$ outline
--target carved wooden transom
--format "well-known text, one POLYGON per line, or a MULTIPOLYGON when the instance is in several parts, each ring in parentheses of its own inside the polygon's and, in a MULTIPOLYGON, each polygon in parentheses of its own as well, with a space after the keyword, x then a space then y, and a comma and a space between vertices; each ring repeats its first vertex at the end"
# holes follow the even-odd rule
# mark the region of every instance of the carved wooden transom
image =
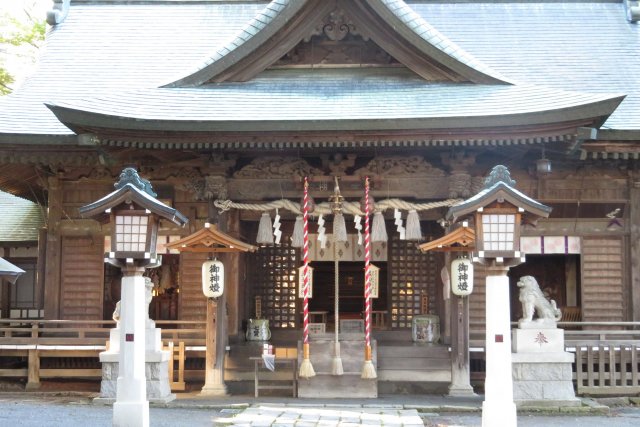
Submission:
POLYGON ((340 7, 337 7, 320 22, 309 35, 290 51, 272 65, 272 68, 281 68, 310 65, 324 65, 329 66, 352 65, 384 66, 395 65, 400 66, 400 63, 367 37, 361 34, 356 26, 340 7))

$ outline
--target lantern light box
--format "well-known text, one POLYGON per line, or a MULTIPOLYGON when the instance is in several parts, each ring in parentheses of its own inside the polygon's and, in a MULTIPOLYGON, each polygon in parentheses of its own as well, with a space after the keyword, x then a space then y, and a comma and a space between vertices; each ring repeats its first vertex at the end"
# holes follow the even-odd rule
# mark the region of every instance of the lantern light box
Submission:
POLYGON ((202 264, 202 283, 204 295, 209 298, 218 298, 224 294, 224 267, 223 263, 217 260, 209 260, 202 264))
POLYGON ((473 264, 471 260, 467 258, 459 258, 453 260, 451 263, 451 289, 454 294, 458 296, 467 296, 471 294, 473 290, 473 285, 474 275, 473 264))

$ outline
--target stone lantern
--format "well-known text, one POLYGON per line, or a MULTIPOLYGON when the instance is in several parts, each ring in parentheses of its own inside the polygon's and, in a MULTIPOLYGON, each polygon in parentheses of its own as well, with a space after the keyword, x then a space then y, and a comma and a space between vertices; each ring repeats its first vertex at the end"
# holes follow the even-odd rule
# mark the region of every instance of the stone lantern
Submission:
POLYGON ((516 408, 513 397, 512 365, 510 319, 509 279, 507 275, 509 267, 517 265, 524 261, 524 256, 520 251, 520 232, 521 224, 524 219, 531 223, 542 217, 547 217, 552 209, 532 199, 514 188, 515 183, 506 167, 499 165, 494 167, 485 182, 484 189, 474 196, 448 210, 447 219, 452 223, 463 220, 473 221, 475 230, 475 245, 473 253, 473 261, 486 265, 489 271, 486 280, 486 373, 482 425, 486 427, 498 425, 508 427, 517 425, 516 408))
POLYGON ((156 243, 159 223, 161 219, 170 221, 177 225, 182 226, 188 222, 187 218, 179 212, 156 199, 149 181, 140 178, 136 170, 132 168, 125 168, 120 175, 119 180, 115 185, 116 190, 99 200, 80 208, 79 213, 84 217, 94 218, 103 223, 111 223, 111 247, 104 260, 121 268, 123 275, 121 289, 119 356, 116 400, 113 407, 113 426, 132 425, 149 426, 149 407, 146 394, 145 359, 145 327, 148 314, 143 273, 146 268, 158 267, 161 263, 161 259, 156 253, 156 243))

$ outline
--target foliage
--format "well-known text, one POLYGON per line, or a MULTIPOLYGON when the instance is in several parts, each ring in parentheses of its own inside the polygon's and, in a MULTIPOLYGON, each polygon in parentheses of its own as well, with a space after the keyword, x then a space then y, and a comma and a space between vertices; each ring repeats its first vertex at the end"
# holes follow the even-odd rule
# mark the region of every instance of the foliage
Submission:
POLYGON ((20 64, 18 67, 23 68, 34 63, 38 49, 44 40, 46 28, 46 23, 45 19, 36 19, 33 12, 37 6, 35 1, 30 4, 26 3, 20 12, 16 14, 6 12, 0 18, 0 95, 5 95, 9 93, 14 89, 13 85, 16 81, 15 71, 9 66, 9 62, 13 63, 16 62, 20 64))

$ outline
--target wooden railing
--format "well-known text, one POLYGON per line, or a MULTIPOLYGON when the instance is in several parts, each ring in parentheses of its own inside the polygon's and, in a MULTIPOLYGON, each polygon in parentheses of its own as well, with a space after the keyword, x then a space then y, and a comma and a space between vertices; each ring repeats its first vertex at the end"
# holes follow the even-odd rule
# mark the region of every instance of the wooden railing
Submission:
MULTIPOLYGON (((558 326, 565 329, 565 351, 574 353, 576 358, 573 367, 573 377, 578 395, 634 395, 640 393, 640 322, 558 322, 558 326)), ((484 331, 479 329, 485 325, 472 325, 472 331, 470 335, 470 347, 476 354, 484 352, 484 331)), ((472 378, 483 378, 483 372, 472 372, 472 378)), ((516 323, 511 327, 517 327, 516 323)))
MULTIPOLYGON (((42 320, 0 319, 0 358, 27 358, 27 363, 18 363, 13 366, 0 366, 0 377, 27 377, 27 388, 37 388, 41 378, 63 378, 67 377, 100 378, 102 374, 98 358, 99 353, 107 349, 110 331, 115 325, 115 321, 67 320, 42 320), (76 363, 77 366, 69 368, 41 368, 41 361, 45 358, 66 358, 89 360, 89 363, 76 363)), ((203 353, 205 346, 205 321, 156 321, 156 326, 162 329, 161 334, 164 345, 171 343, 177 347, 181 346, 188 351, 203 353)))

